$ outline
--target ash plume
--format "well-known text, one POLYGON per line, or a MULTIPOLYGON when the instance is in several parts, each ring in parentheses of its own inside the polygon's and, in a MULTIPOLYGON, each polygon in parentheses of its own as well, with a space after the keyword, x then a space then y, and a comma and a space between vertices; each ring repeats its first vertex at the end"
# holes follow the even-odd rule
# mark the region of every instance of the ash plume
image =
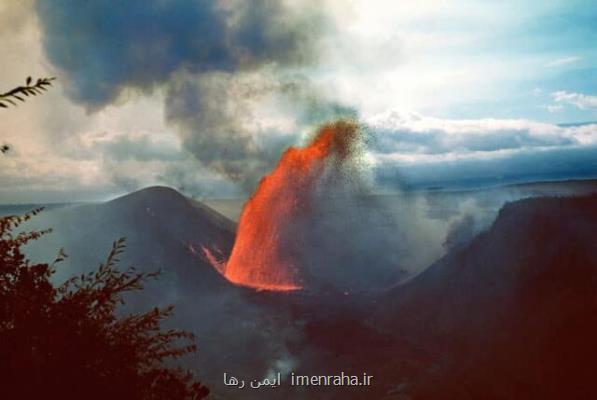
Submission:
POLYGON ((43 33, 46 57, 57 69, 69 98, 92 113, 108 105, 121 103, 132 94, 146 95, 158 91, 164 94, 164 112, 166 121, 180 136, 184 149, 206 167, 236 182, 247 191, 251 191, 261 175, 272 168, 280 151, 295 142, 296 127, 333 117, 350 110, 321 95, 306 78, 295 73, 301 67, 318 64, 320 39, 334 27, 320 2, 305 0, 296 4, 271 0, 242 1, 234 0, 163 1, 159 0, 110 2, 92 0, 82 2, 37 0, 36 7, 43 33), (275 106, 281 104, 283 117, 290 120, 293 126, 252 126, 256 111, 274 119, 281 115, 275 106), (315 106, 321 115, 306 117, 315 106))

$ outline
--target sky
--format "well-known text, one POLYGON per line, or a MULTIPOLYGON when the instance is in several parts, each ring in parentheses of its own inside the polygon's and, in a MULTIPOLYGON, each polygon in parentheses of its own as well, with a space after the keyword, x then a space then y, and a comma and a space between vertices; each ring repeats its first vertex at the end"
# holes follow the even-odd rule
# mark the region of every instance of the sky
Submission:
POLYGON ((370 137, 366 158, 379 191, 408 187, 459 186, 541 180, 597 177, 597 22, 597 3, 590 1, 491 1, 253 0, 160 0, 70 1, 28 0, 0 2, 0 92, 24 83, 26 77, 56 76, 55 85, 48 93, 8 109, 0 109, 0 142, 11 145, 11 150, 0 158, 0 203, 33 203, 102 200, 151 185, 167 185, 195 198, 240 197, 251 193, 261 176, 271 170, 285 147, 304 144, 320 123, 342 117, 359 119, 370 137))

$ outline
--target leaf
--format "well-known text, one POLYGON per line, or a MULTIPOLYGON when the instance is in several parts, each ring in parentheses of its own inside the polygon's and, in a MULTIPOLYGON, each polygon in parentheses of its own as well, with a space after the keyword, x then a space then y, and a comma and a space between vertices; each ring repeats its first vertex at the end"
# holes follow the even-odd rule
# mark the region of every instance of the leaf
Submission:
MULTIPOLYGON (((31 95, 36 96, 39 94, 43 94, 44 91, 47 91, 47 86, 51 87, 52 85, 51 81, 55 80, 55 77, 47 78, 38 78, 34 86, 32 83, 32 77, 28 76, 26 79, 26 86, 19 86, 5 93, 0 93, 0 99, 3 102, 8 103, 14 106, 18 105, 12 100, 17 100, 22 102, 26 102, 25 97, 29 97, 31 95)), ((0 105, 0 108, 7 108, 5 103, 4 105, 0 105)))

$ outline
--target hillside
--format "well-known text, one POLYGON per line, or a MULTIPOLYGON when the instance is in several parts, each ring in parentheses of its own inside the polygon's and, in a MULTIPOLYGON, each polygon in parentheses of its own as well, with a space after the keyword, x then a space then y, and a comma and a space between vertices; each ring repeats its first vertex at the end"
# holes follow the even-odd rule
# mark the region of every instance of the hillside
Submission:
POLYGON ((364 295, 360 298, 338 295, 331 298, 294 299, 295 316, 303 320, 306 347, 296 350, 297 355, 309 351, 316 354, 316 362, 312 360, 309 368, 321 372, 339 370, 365 371, 375 376, 376 385, 364 392, 333 392, 329 398, 430 399, 537 399, 594 398, 593 372, 597 366, 597 318, 595 298, 597 291, 597 194, 583 197, 526 199, 506 204, 490 227, 467 244, 455 247, 448 254, 412 280, 385 293, 364 295))
POLYGON ((52 228, 53 232, 42 240, 35 242, 27 248, 29 254, 35 258, 50 259, 60 247, 65 249, 69 257, 58 272, 58 278, 83 269, 89 270, 95 268, 104 257, 112 242, 121 237, 127 238, 127 250, 123 257, 123 265, 131 264, 145 271, 163 270, 163 280, 188 285, 192 284, 204 289, 224 284, 223 280, 201 256, 201 246, 218 248, 225 253, 231 248, 234 238, 234 223, 205 206, 188 199, 174 190, 163 187, 150 187, 105 203, 79 205, 46 211, 32 221, 31 228, 52 228))
MULTIPOLYGON (((77 206, 47 211, 33 221, 36 227, 56 227, 56 231, 28 249, 36 257, 51 258, 59 247, 64 247, 71 256, 61 275, 92 269, 104 258, 111 241, 123 235, 129 239, 124 261, 149 271, 161 268, 165 273, 158 281, 149 283, 142 296, 132 296, 127 306, 135 310, 161 304, 176 304, 172 326, 191 330, 197 335, 200 352, 187 362, 213 390, 213 398, 262 398, 263 393, 237 392, 220 384, 223 372, 232 371, 240 376, 259 377, 273 370, 326 374, 336 371, 367 372, 375 377, 375 385, 365 390, 321 390, 311 393, 322 399, 378 398, 383 399, 536 399, 591 398, 594 391, 590 374, 597 366, 597 324, 595 296, 597 292, 597 195, 574 197, 542 197, 520 200, 506 204, 490 227, 470 241, 453 247, 445 256, 409 282, 388 291, 354 294, 331 292, 302 292, 290 295, 246 290, 228 284, 197 252, 201 245, 221 249, 224 259, 234 239, 234 223, 207 207, 166 188, 149 188, 103 204, 77 206)), ((269 398, 303 398, 307 393, 285 385, 269 398)))
POLYGON ((197 336, 198 354, 183 361, 212 389, 211 399, 230 398, 228 394, 221 394, 228 388, 221 385, 222 373, 233 367, 236 372, 262 376, 284 351, 286 338, 273 333, 281 333, 287 323, 284 316, 268 316, 248 299, 246 290, 234 286, 224 279, 201 255, 201 246, 219 249, 225 259, 233 243, 235 225, 231 221, 204 205, 189 199, 172 189, 161 187, 150 187, 105 203, 80 205, 45 211, 26 225, 25 229, 54 228, 52 233, 27 246, 27 253, 33 258, 47 261, 54 259, 59 248, 63 247, 69 256, 66 261, 58 266, 57 280, 61 280, 78 273, 95 269, 105 258, 113 241, 120 237, 126 237, 127 248, 122 257, 121 268, 132 265, 139 270, 150 271, 161 270, 162 274, 158 279, 146 282, 144 291, 130 294, 126 300, 125 309, 133 312, 173 304, 175 308, 173 317, 167 321, 166 327, 189 330, 197 336))
POLYGON ((413 389, 416 398, 473 399, 554 398, 591 398, 595 393, 591 373, 597 366, 597 346, 594 340, 597 334, 597 319, 595 297, 597 290, 597 195, 575 198, 535 198, 510 203, 503 207, 491 228, 477 237, 469 244, 452 252, 409 283, 388 293, 381 302, 383 308, 372 323, 395 331, 398 335, 412 339, 431 356, 430 372, 420 375, 413 389))

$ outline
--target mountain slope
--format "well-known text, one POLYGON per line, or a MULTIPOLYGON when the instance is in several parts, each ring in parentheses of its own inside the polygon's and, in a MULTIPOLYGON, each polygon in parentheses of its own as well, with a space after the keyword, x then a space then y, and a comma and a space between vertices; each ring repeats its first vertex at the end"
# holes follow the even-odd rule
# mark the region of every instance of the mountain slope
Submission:
POLYGON ((60 247, 64 248, 70 258, 59 268, 58 275, 61 279, 70 274, 93 269, 103 260, 112 242, 120 237, 127 238, 127 250, 123 256, 123 266, 131 264, 141 270, 149 271, 162 270, 164 281, 196 285, 204 290, 227 284, 202 257, 201 246, 220 249, 223 255, 228 253, 234 241, 234 223, 205 206, 188 199, 172 189, 161 187, 150 187, 102 204, 88 204, 69 207, 44 212, 27 228, 53 228, 53 233, 27 247, 28 253, 35 258, 50 259, 60 247))
MULTIPOLYGON (((53 232, 27 246, 26 251, 31 258, 46 261, 52 261, 62 246, 69 256, 65 262, 58 265, 57 281, 79 273, 94 270, 105 258, 113 241, 120 237, 126 237, 127 248, 122 256, 121 269, 133 264, 138 270, 149 271, 161 270, 162 274, 157 280, 146 281, 144 290, 126 296, 125 311, 145 311, 157 306, 175 305, 174 316, 165 322, 165 327, 189 330, 197 336, 198 353, 183 360, 211 390, 210 399, 229 399, 238 396, 238 390, 222 384, 223 372, 236 373, 257 378, 262 377, 288 353, 289 336, 296 335, 291 319, 285 314, 270 315, 265 306, 253 300, 257 294, 231 284, 220 275, 201 255, 201 246, 207 246, 226 260, 233 244, 235 224, 205 205, 189 199, 172 189, 161 187, 150 187, 102 204, 87 204, 47 211, 32 219, 24 228, 31 229, 54 228, 53 232)), ((242 398, 261 398, 258 393, 244 392, 242 398)))
POLYGON ((576 198, 538 198, 519 201, 504 206, 494 224, 465 247, 455 250, 408 284, 393 290, 383 299, 384 310, 377 322, 405 337, 413 338, 429 352, 434 360, 432 372, 423 374, 413 390, 414 398, 477 399, 593 398, 597 391, 592 383, 592 372, 597 366, 597 250, 597 195, 576 198))
MULTIPOLYGON (((103 204, 78 206, 46 212, 33 220, 36 228, 55 227, 57 231, 38 241, 28 250, 37 257, 51 260, 59 246, 70 252, 69 264, 62 267, 62 276, 94 268, 105 256, 111 242, 122 235, 129 239, 124 261, 146 270, 163 269, 164 275, 139 295, 133 294, 127 304, 132 310, 168 304, 177 305, 171 325, 196 333, 200 352, 187 362, 212 389, 214 398, 265 398, 259 392, 238 392, 221 384, 223 371, 256 378, 285 366, 307 373, 324 374, 340 371, 372 374, 376 383, 373 387, 312 392, 317 398, 442 399, 547 399, 595 397, 591 372, 597 368, 597 228, 597 195, 571 198, 532 198, 504 205, 493 225, 468 243, 455 248, 410 282, 385 293, 368 293, 361 297, 339 293, 299 293, 292 295, 248 291, 229 284, 197 253, 202 245, 219 250, 225 259, 234 240, 234 224, 214 211, 167 188, 149 188, 103 204)), ((286 385, 270 397, 304 398, 309 394, 286 385)))

